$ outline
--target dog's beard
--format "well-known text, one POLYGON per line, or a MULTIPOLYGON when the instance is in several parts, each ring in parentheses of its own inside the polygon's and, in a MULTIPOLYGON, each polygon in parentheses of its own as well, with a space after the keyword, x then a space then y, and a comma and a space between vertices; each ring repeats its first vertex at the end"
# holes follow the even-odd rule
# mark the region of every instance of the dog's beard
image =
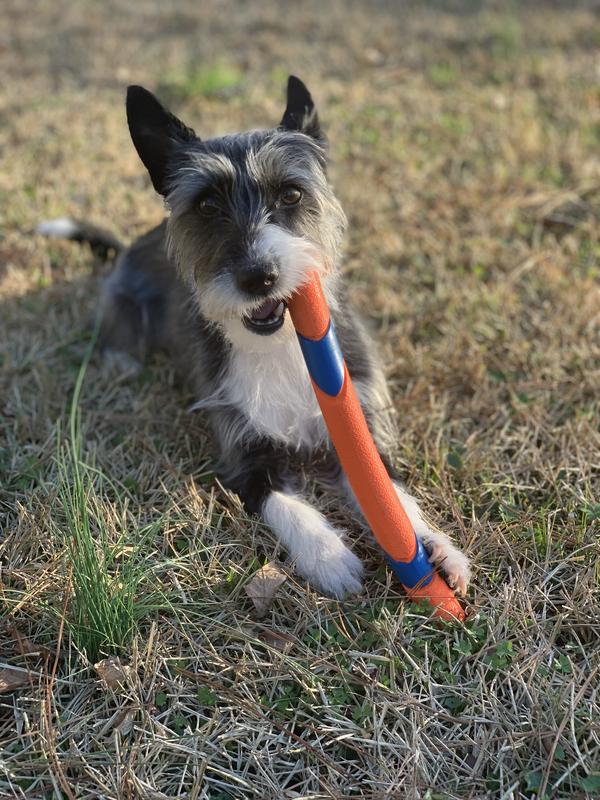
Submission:
POLYGON ((290 296, 310 279, 311 274, 315 271, 321 274, 325 272, 325 259, 316 245, 303 237, 297 236, 275 224, 267 223, 261 228, 252 246, 250 256, 258 261, 275 262, 279 270, 279 277, 271 293, 265 297, 250 299, 237 288, 234 271, 227 271, 213 277, 211 281, 198 289, 197 300, 200 311, 205 318, 219 325, 227 337, 234 343, 261 350, 265 345, 264 338, 282 340, 293 334, 293 327, 286 312, 286 303, 290 296), (272 328, 274 332, 269 337, 257 336, 262 330, 268 334, 272 328))

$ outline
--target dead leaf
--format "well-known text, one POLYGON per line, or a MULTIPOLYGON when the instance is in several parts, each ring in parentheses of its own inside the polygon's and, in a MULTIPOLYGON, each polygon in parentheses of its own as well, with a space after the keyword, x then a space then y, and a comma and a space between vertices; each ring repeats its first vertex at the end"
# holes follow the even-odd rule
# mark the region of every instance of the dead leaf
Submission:
POLYGON ((122 722, 118 725, 114 727, 121 735, 126 736, 132 731, 134 723, 135 715, 135 710, 129 710, 122 722))
POLYGON ((290 648, 294 642, 294 638, 288 634, 284 634, 280 632, 268 629, 260 631, 259 638, 267 645, 283 652, 290 648))
POLYGON ((287 580, 287 576, 281 567, 277 562, 269 562, 256 572, 252 578, 245 587, 246 594, 252 599, 259 616, 266 614, 272 603, 276 593, 280 586, 287 580))
POLYGON ((23 670, 14 669, 10 667, 2 667, 0 670, 0 694, 10 692, 27 685, 29 685, 30 681, 28 672, 23 670))
POLYGON ((135 710, 130 705, 117 710, 104 725, 100 731, 100 736, 105 736, 112 732, 117 731, 123 735, 128 735, 132 730, 135 717, 135 710))
POLYGON ((122 558, 131 556, 136 551, 135 547, 127 545, 122 545, 113 549, 113 555, 114 559, 122 558))
POLYGON ((93 666, 101 678, 110 689, 117 689, 126 683, 131 674, 131 667, 121 663, 119 657, 112 656, 102 660, 93 666))

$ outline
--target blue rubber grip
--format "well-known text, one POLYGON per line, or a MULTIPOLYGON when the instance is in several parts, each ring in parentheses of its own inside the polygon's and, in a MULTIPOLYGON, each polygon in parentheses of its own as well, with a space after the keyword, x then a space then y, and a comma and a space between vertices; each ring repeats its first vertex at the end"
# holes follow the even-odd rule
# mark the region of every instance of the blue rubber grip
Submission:
POLYGON ((307 338, 298 333, 299 342, 311 377, 316 385, 324 392, 330 396, 334 397, 338 395, 342 389, 344 382, 344 361, 334 328, 330 321, 327 331, 321 339, 315 340, 307 338))
POLYGON ((431 582, 433 573, 433 568, 431 564, 427 553, 421 542, 417 537, 417 548, 414 558, 409 562, 396 561, 388 555, 387 560, 392 570, 401 583, 408 588, 413 588, 418 585, 425 586, 431 582))

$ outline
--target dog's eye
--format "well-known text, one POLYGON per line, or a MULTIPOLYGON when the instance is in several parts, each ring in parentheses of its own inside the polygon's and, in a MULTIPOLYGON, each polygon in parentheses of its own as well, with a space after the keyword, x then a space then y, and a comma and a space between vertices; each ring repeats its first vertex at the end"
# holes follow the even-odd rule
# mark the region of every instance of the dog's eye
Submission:
POLYGON ((198 203, 197 206, 202 215, 208 217, 214 217, 219 214, 220 210, 217 200, 213 197, 208 195, 201 198, 198 203))
POLYGON ((283 188, 280 197, 282 203, 289 206, 295 205, 299 203, 302 197, 302 193, 301 190, 294 186, 288 186, 283 188))

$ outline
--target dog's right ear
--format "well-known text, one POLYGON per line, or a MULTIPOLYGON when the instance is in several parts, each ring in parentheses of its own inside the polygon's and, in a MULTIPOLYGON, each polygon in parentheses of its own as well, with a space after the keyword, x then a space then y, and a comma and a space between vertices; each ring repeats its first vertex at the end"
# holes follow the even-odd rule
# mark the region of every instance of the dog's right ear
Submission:
POLYGON ((154 187, 162 196, 168 194, 170 187, 170 163, 177 146, 197 139, 195 132, 167 110, 162 105, 153 94, 141 86, 131 85, 127 91, 126 107, 128 125, 133 143, 141 159, 148 171, 154 187))

